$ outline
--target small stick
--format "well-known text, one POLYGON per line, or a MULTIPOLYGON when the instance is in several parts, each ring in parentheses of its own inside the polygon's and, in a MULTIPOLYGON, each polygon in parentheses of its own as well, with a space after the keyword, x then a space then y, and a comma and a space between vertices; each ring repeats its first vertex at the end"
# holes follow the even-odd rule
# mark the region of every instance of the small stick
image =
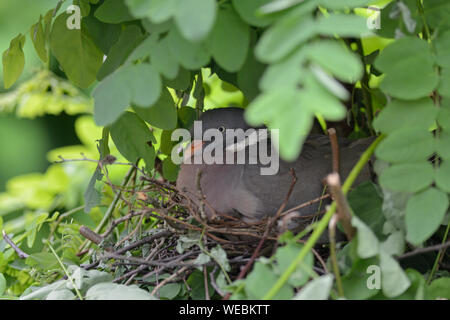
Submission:
POLYGON ((103 238, 100 235, 89 228, 85 226, 81 226, 79 230, 79 233, 84 237, 90 241, 98 245, 102 242, 103 238))
POLYGON ((331 143, 332 151, 332 164, 333 172, 338 173, 340 172, 340 162, 339 147, 337 138, 336 131, 334 128, 330 128, 326 131, 328 131, 329 138, 331 143))
POLYGON ((29 257, 29 255, 20 249, 9 237, 4 230, 2 230, 2 234, 4 239, 18 255, 20 259, 25 259, 29 257))
POLYGON ((407 253, 401 255, 396 258, 398 259, 402 259, 416 255, 425 253, 433 251, 437 251, 445 248, 450 247, 450 241, 448 241, 442 244, 439 244, 423 248, 420 248, 407 253))
POLYGON ((356 232, 356 229, 352 226, 351 221, 352 218, 351 209, 345 196, 342 190, 339 175, 338 173, 333 173, 328 175, 326 179, 330 189, 330 191, 337 205, 337 213, 339 220, 342 224, 344 228, 348 240, 352 239, 356 232))
POLYGON ((165 279, 161 282, 152 290, 151 295, 154 296, 155 296, 159 289, 170 281, 174 279, 182 273, 188 269, 188 268, 189 267, 185 266, 183 267, 169 277, 165 279))

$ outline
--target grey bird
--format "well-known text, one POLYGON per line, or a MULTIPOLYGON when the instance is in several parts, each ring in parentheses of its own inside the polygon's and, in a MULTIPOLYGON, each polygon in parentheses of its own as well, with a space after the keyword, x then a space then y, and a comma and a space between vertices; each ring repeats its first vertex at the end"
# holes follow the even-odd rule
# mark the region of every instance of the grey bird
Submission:
MULTIPOLYGON (((261 167, 268 167, 258 160, 256 164, 249 163, 249 156, 244 163, 238 164, 203 163, 197 164, 182 163, 176 184, 178 189, 183 191, 199 206, 199 194, 203 194, 205 201, 204 209, 208 217, 222 214, 236 216, 247 222, 252 222, 260 220, 265 217, 275 215, 285 199, 293 179, 290 168, 294 170, 297 180, 286 206, 285 210, 319 197, 323 195, 324 187, 322 181, 332 170, 332 154, 329 137, 325 135, 308 135, 300 155, 295 162, 287 162, 280 159, 278 173, 271 175, 261 175, 261 167)), ((244 110, 239 108, 224 108, 210 110, 203 113, 201 117, 203 134, 209 129, 217 129, 219 133, 223 135, 223 159, 227 153, 233 152, 231 147, 242 141, 226 141, 225 132, 230 129, 241 129, 246 130, 252 128, 244 120, 244 110)), ((353 141, 346 139, 339 139, 340 157, 340 173, 344 180, 361 155, 374 139, 367 138, 353 141)), ((184 150, 191 149, 184 159, 192 158, 195 153, 206 149, 212 142, 196 139, 184 150)), ((299 215, 309 215, 315 213, 318 209, 319 203, 298 210, 299 215)), ((371 174, 369 168, 365 168, 356 183, 371 179, 371 174)), ((265 143, 271 146, 271 138, 258 142, 259 148, 265 143)))

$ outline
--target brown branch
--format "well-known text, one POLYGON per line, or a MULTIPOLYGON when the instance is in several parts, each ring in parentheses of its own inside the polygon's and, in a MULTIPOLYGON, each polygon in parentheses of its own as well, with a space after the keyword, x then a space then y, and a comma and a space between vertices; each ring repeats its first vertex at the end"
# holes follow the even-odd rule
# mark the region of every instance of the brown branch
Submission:
POLYGON ((333 128, 329 128, 328 131, 329 138, 331 143, 332 151, 332 164, 333 172, 338 173, 340 172, 340 162, 339 147, 336 132, 337 131, 333 128))
POLYGON ((95 244, 98 245, 103 241, 103 237, 89 228, 85 226, 81 226, 79 230, 79 232, 82 236, 90 241, 95 244))
POLYGON ((169 230, 164 230, 155 234, 147 236, 127 246, 116 251, 114 252, 117 254, 121 254, 128 251, 132 250, 147 243, 154 241, 154 240, 162 237, 166 237, 172 234, 169 230))
POLYGON ((189 267, 185 266, 181 268, 176 272, 167 278, 165 279, 154 288, 151 293, 152 296, 155 296, 159 289, 169 282, 171 281, 187 270, 189 269, 187 268, 189 267))
POLYGON ((345 234, 350 241, 356 233, 356 229, 352 226, 351 221, 352 218, 351 209, 347 200, 345 196, 342 191, 339 175, 338 173, 333 173, 328 175, 326 179, 332 195, 337 205, 337 213, 339 220, 342 224, 344 228, 345 234))
POLYGON ((450 247, 450 241, 448 241, 442 244, 439 244, 423 248, 420 248, 407 253, 401 255, 396 258, 398 259, 402 259, 416 255, 425 253, 433 251, 437 251, 442 249, 450 247))
POLYGON ((18 254, 19 258, 24 259, 28 258, 29 256, 29 255, 20 249, 12 240, 6 233, 3 229, 2 231, 3 239, 9 244, 14 251, 18 254))

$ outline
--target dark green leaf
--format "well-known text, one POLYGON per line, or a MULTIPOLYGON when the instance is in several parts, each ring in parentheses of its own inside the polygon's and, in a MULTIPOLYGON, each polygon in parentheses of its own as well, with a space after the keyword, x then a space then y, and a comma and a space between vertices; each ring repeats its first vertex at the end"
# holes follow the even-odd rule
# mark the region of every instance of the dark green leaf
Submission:
POLYGON ((32 40, 35 49, 39 57, 42 61, 46 63, 48 60, 48 55, 46 47, 44 31, 42 25, 42 18, 41 16, 39 22, 33 25, 30 29, 30 37, 32 40))
POLYGON ((158 24, 166 21, 172 17, 175 14, 178 3, 178 0, 125 0, 128 7, 131 12, 134 16, 138 18, 142 18, 146 17, 150 19, 153 23, 158 24))
POLYGON ((22 49, 26 39, 24 35, 20 34, 12 40, 11 40, 9 48, 4 52, 2 57, 3 71, 3 76, 5 89, 9 88, 15 83, 22 73, 24 67, 25 61, 24 54, 22 49))
MULTIPOLYGON (((247 295, 250 299, 260 299, 265 296, 275 283, 277 281, 278 277, 269 266, 264 264, 260 262, 256 262, 253 269, 251 273, 247 276, 245 284, 245 288, 247 295)), ((293 295, 292 289, 289 285, 285 284, 278 292, 273 299, 291 299, 293 295)))
POLYGON ((145 123, 133 113, 129 112, 125 112, 111 127, 111 137, 120 153, 129 161, 135 163, 138 158, 143 158, 147 166, 147 170, 151 170, 154 166, 155 152, 153 145, 156 141, 153 135, 145 123))
POLYGON ((134 106, 133 108, 140 117, 151 125, 165 130, 170 130, 175 128, 177 123, 177 110, 170 92, 164 88, 159 99, 156 103, 151 106, 146 108, 138 107, 134 106))
POLYGON ((141 31, 140 28, 134 25, 132 25, 123 29, 118 40, 111 48, 108 54, 108 56, 99 70, 97 75, 97 79, 100 80, 104 79, 105 77, 113 72, 120 66, 125 62, 128 57, 139 44, 144 40, 144 36, 141 31))
POLYGON ((211 53, 213 57, 222 68, 229 72, 235 72, 240 70, 246 59, 249 48, 250 34, 248 25, 243 22, 230 5, 219 10, 218 18, 211 35, 211 53))
POLYGON ((119 23, 133 20, 135 19, 130 13, 127 6, 125 5, 124 0, 105 0, 99 8, 95 12, 95 17, 101 21, 107 23, 119 23))
POLYGON ((66 23, 68 16, 65 12, 56 18, 54 22, 51 34, 51 47, 53 54, 56 58, 71 82, 80 87, 85 88, 92 84, 96 80, 96 75, 103 61, 103 54, 87 33, 85 29, 68 29, 66 23))

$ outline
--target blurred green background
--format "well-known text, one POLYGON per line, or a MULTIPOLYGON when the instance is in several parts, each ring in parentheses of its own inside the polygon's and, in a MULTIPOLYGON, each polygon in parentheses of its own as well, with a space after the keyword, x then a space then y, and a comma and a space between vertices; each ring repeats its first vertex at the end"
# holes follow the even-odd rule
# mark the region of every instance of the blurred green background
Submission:
MULTIPOLYGON (((0 112, 0 192, 5 190, 6 181, 11 177, 32 172, 44 172, 50 163, 47 160, 46 154, 50 150, 60 146, 78 144, 79 142, 73 130, 75 118, 62 113, 57 116, 48 115, 34 119, 27 119, 19 118, 13 113, 0 112)), ((55 6, 58 0, 0 0, 0 53, 7 49, 10 41, 20 33, 25 34, 29 32, 29 27, 39 19, 39 15, 55 6)), ((26 60, 24 72, 16 85, 8 91, 12 91, 24 81, 30 78, 42 65, 35 52, 31 41, 28 36, 24 49, 26 60)), ((3 82, 3 76, 0 76, 0 95, 5 93, 3 82)), ((3 74, 3 67, 0 63, 0 74, 3 74)), ((0 110, 4 107, 0 102, 0 110)))

